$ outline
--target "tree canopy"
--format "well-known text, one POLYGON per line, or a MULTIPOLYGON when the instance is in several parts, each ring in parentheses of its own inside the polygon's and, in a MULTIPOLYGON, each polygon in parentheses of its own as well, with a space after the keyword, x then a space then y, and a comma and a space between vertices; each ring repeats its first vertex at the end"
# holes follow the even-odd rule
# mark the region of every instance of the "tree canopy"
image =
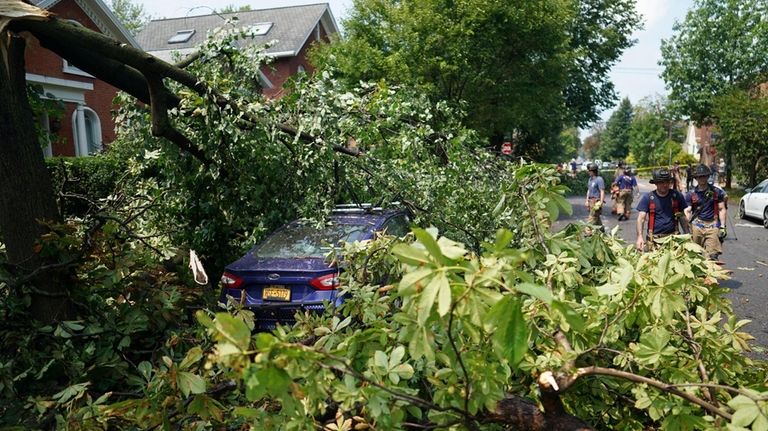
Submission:
POLYGON ((321 63, 332 64, 343 73, 341 77, 352 83, 381 79, 423 90, 434 100, 443 100, 453 104, 466 103, 468 125, 489 135, 517 130, 535 137, 533 141, 557 131, 565 124, 583 125, 597 118, 597 112, 613 103, 615 96, 607 72, 623 51, 633 43, 629 36, 640 24, 632 1, 573 1, 501 2, 482 0, 447 1, 441 0, 418 1, 356 0, 350 18, 344 21, 346 36, 344 40, 329 46, 319 57, 321 63))
POLYGON ((631 127, 633 119, 633 108, 628 98, 624 98, 616 109, 611 115, 606 123, 605 130, 602 136, 600 146, 597 151, 597 156, 603 160, 621 160, 625 159, 629 152, 629 139, 631 127))
POLYGON ((689 117, 698 124, 709 123, 714 115, 715 98, 728 92, 733 85, 746 90, 768 78, 768 4, 762 0, 733 1, 729 0, 696 0, 693 7, 681 23, 676 23, 674 28, 675 34, 669 39, 662 41, 662 59, 659 64, 665 67, 662 76, 670 91, 669 98, 673 108, 678 115, 689 117))

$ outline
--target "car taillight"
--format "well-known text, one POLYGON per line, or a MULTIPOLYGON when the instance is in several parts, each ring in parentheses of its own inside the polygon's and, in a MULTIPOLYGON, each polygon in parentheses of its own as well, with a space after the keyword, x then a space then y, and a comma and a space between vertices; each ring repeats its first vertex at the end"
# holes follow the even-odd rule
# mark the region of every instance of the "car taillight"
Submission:
POLYGON ((224 272, 221 277, 221 283, 224 287, 232 289, 240 288, 244 281, 242 278, 232 273, 224 272))
POLYGON ((338 288, 340 285, 338 273, 332 273, 310 280, 309 284, 318 290, 332 290, 338 288))

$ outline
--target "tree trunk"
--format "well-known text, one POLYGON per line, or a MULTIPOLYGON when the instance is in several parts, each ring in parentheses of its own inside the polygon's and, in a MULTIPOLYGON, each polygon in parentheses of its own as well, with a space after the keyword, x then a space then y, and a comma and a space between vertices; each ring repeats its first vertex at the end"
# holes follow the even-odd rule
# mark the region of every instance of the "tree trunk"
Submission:
MULTIPOLYGON (((33 114, 27 98, 24 62, 25 42, 21 37, 12 36, 8 38, 7 63, 0 61, 0 149, 0 229, 6 248, 8 261, 23 273, 30 273, 47 264, 35 250, 35 244, 48 229, 39 221, 60 221, 49 173, 45 166, 42 148, 38 140, 33 114)), ((53 321, 66 309, 64 284, 57 282, 56 277, 46 276, 31 280, 37 292, 32 296, 32 316, 42 321, 53 321)))

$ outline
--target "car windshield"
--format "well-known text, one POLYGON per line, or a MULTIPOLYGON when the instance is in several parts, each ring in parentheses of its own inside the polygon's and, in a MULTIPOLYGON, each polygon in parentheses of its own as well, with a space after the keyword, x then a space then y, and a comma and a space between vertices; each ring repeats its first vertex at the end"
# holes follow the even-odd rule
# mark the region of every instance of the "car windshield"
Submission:
POLYGON ((306 258, 311 257, 320 258, 325 256, 330 251, 331 247, 343 242, 352 242, 362 239, 367 230, 365 225, 337 224, 330 224, 319 228, 308 222, 294 223, 270 236, 254 252, 255 256, 265 258, 306 258))

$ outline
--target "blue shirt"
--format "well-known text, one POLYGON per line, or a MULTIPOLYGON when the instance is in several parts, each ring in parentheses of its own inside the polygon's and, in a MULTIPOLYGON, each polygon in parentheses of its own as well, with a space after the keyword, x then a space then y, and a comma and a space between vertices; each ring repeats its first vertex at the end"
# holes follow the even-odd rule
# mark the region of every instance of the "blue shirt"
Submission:
POLYGON ((727 196, 725 192, 721 189, 708 184, 707 190, 701 191, 697 187, 692 191, 686 194, 685 198, 686 202, 693 212, 700 211, 697 217, 703 221, 713 221, 719 217, 719 210, 715 208, 713 200, 716 196, 718 203, 724 202, 727 196))
POLYGON ((631 190, 633 187, 637 186, 637 182, 635 177, 628 176, 622 174, 616 179, 616 183, 622 191, 627 189, 631 190))
POLYGON ((595 177, 591 177, 588 181, 588 199, 600 199, 600 191, 605 189, 605 184, 603 179, 600 175, 595 177))
POLYGON ((678 211, 681 212, 688 207, 685 199, 680 192, 674 190, 670 190, 666 197, 662 197, 657 195, 655 191, 644 194, 637 205, 637 211, 648 213, 649 229, 650 231, 650 208, 651 197, 652 195, 655 203, 653 233, 657 235, 664 234, 676 233, 676 222, 673 209, 673 197, 677 201, 678 211))

